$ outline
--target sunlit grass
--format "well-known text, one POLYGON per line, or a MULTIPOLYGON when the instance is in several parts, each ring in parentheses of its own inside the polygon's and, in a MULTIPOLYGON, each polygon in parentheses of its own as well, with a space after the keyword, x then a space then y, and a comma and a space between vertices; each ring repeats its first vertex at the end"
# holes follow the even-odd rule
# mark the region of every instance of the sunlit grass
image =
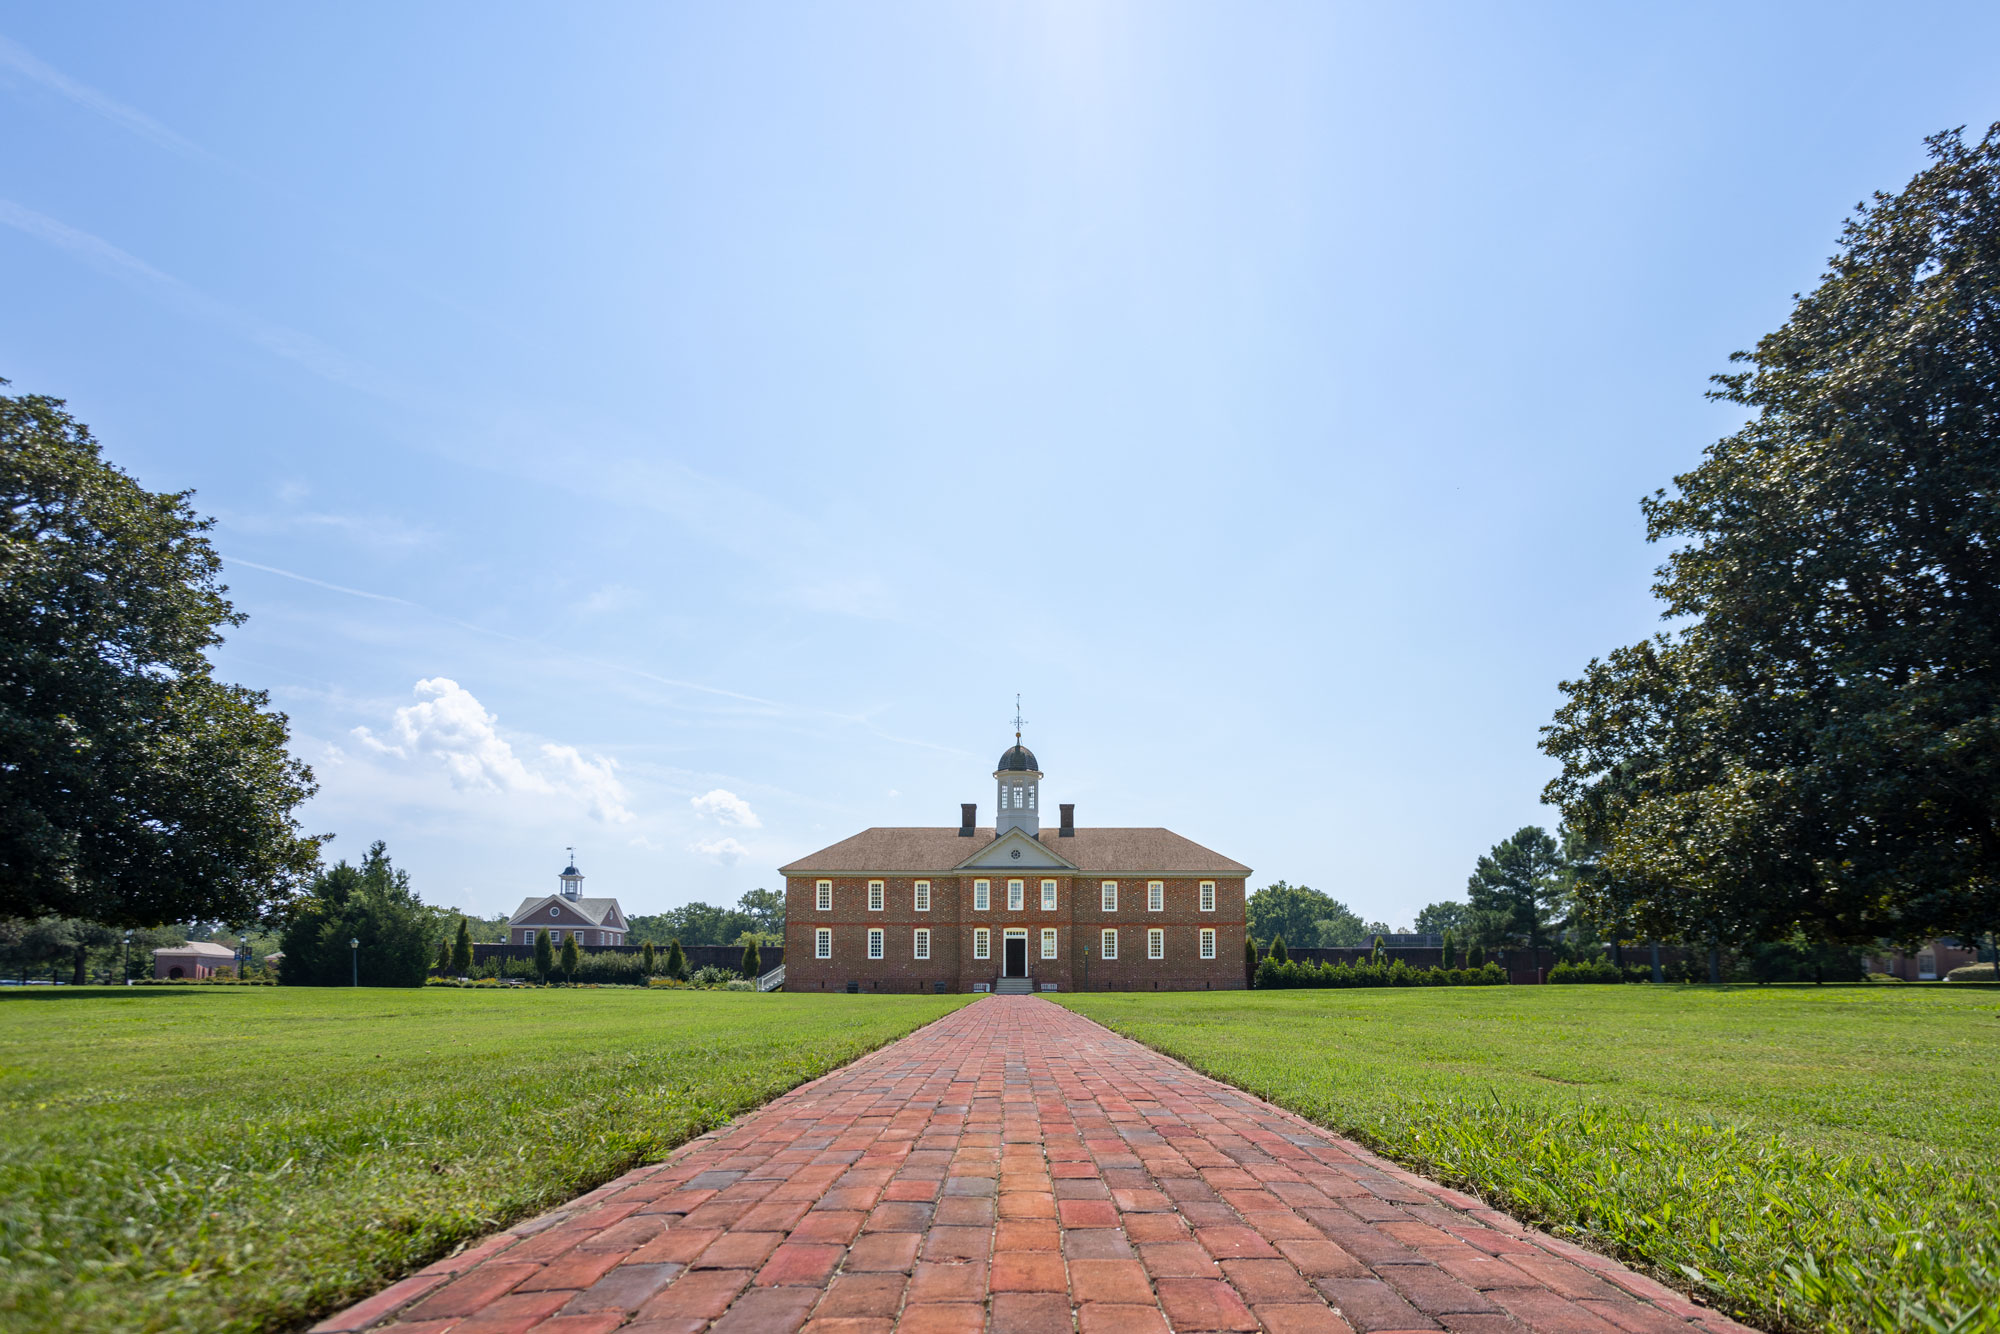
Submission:
POLYGON ((283 1330, 353 1300, 491 1230, 552 1206, 959 1006, 968 999, 570 990, 143 989, 16 994, 0 1000, 0 1324, 17 1330, 283 1330))
POLYGON ((1063 1003, 1215 1076, 1359 1139, 1394 1159, 1629 1260, 1753 1323, 1784 1329, 2000 1330, 2000 992, 1905 988, 1735 989, 1582 986, 1481 989, 1074 995, 1063 1003))

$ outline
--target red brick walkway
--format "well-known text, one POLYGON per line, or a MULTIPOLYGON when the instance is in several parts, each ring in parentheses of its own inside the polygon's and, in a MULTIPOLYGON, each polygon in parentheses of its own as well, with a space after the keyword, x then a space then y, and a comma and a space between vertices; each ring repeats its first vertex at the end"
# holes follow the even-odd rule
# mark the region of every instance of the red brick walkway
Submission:
POLYGON ((1399 1170, 1354 1145, 1037 998, 986 998, 554 1212, 496 1236, 315 1327, 326 1333, 383 1327, 401 1334, 607 1334, 790 1334, 903 1334, 1264 1330, 1272 1334, 1439 1330, 1692 1334, 1743 1328, 1604 1258, 1528 1229, 1472 1199, 1399 1170))

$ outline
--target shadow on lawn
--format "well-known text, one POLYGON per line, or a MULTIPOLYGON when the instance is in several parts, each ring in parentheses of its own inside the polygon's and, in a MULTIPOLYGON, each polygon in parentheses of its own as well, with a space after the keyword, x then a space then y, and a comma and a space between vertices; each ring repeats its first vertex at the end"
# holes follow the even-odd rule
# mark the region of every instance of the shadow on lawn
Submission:
MULTIPOLYGON (((96 986, 77 987, 31 986, 10 985, 0 988, 0 1003, 11 1001, 31 1001, 92 1000, 179 997, 194 994, 193 988, 142 987, 127 988, 96 986)), ((219 989, 215 992, 242 990, 243 988, 219 989)))

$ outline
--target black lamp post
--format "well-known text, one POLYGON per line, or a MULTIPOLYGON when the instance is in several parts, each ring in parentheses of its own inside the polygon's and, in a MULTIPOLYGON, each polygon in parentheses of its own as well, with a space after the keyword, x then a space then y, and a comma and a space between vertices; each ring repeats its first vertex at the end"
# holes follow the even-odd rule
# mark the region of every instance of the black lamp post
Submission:
POLYGON ((358 989, 358 938, 350 938, 352 970, 352 986, 358 989))
POLYGON ((123 943, 123 961, 121 967, 123 981, 126 986, 132 985, 129 968, 130 946, 132 933, 129 929, 124 932, 123 943))
POLYGON ((1084 966, 1084 990, 1088 992, 1088 973, 1090 956, 1091 952, 1089 947, 1085 946, 1082 951, 1084 966))

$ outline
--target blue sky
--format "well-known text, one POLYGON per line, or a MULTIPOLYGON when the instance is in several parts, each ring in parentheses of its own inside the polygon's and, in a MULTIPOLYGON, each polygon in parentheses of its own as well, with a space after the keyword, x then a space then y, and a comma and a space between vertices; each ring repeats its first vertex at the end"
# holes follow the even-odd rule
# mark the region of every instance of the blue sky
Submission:
POLYGON ((1924 134, 2000 118, 2000 7, 1969 5, 1478 6, 1088 3, 1037 4, 0 6, 0 376, 69 401, 117 461, 154 489, 197 488, 248 621, 217 655, 224 675, 270 691, 322 785, 304 820, 348 857, 382 837, 428 900, 489 913, 549 887, 573 843, 590 885, 639 913, 777 884, 776 865, 872 824, 951 824, 967 799, 986 817, 1017 690, 1051 801, 1076 801, 1082 824, 1161 825, 1395 925, 1462 887, 1476 855, 1523 823, 1553 824, 1536 737, 1567 674, 1656 626, 1637 498, 1689 467, 1733 419, 1701 393, 1815 278, 1851 205, 1919 169, 1924 134))

